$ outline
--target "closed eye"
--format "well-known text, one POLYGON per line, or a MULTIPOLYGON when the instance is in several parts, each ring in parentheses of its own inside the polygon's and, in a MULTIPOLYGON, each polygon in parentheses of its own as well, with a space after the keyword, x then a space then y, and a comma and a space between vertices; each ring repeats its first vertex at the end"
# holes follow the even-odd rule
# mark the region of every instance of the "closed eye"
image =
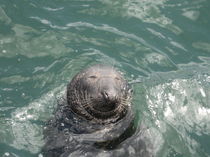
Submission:
POLYGON ((115 77, 116 80, 120 80, 120 78, 119 77, 115 77))
POLYGON ((94 79, 98 77, 94 75, 90 75, 92 76, 90 76, 88 77, 94 79))

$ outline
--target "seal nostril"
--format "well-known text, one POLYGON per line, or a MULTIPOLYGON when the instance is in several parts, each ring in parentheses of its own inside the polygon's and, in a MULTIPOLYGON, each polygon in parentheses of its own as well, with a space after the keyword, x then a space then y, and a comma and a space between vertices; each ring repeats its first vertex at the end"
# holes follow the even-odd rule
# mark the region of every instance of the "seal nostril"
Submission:
POLYGON ((108 100, 109 98, 109 96, 107 92, 105 91, 101 93, 103 94, 102 95, 105 100, 108 100))

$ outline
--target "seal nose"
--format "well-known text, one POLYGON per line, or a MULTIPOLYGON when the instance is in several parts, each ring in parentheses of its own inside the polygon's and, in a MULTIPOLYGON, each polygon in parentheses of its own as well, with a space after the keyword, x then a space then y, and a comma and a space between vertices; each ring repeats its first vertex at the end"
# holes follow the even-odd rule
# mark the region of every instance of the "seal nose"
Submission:
POLYGON ((104 91, 101 93, 103 97, 106 102, 114 103, 115 102, 117 97, 116 96, 116 92, 112 91, 104 91))

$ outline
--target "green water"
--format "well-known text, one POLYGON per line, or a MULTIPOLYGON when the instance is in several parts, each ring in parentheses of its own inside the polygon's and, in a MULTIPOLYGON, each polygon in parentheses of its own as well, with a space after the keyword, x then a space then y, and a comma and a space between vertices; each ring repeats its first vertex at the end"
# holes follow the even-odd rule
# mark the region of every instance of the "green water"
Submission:
POLYGON ((133 104, 141 119, 148 127, 146 136, 148 141, 152 141, 154 146, 152 152, 159 157, 210 157, 210 24, 210 0, 204 0, 52 0, 0 0, 0 156, 23 157, 38 156, 43 143, 42 129, 45 121, 52 116, 52 112, 56 105, 56 101, 65 93, 65 86, 77 72, 86 67, 98 63, 104 63, 115 67, 124 73, 126 78, 130 81, 141 80, 142 83, 134 84, 134 95, 133 104))

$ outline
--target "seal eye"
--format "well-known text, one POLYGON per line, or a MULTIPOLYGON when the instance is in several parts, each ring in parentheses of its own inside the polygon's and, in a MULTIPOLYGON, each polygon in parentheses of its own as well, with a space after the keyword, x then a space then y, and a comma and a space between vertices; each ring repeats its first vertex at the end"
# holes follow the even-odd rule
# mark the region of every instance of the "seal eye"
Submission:
POLYGON ((121 79, 119 77, 115 77, 115 79, 119 81, 121 79))
POLYGON ((98 78, 97 77, 96 75, 92 75, 90 76, 89 77, 89 78, 94 79, 98 78))

